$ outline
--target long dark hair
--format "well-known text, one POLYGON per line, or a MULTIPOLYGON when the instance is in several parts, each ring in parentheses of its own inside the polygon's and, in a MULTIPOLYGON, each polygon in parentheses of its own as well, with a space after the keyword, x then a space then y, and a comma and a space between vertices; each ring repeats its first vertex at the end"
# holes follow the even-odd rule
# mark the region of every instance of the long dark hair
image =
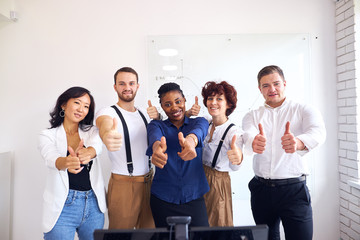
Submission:
POLYGON ((60 112, 62 111, 62 105, 66 104, 69 99, 73 98, 77 98, 82 96, 86 94, 88 94, 90 98, 90 104, 88 113, 85 118, 81 121, 79 122, 79 126, 81 130, 86 131, 90 130, 90 129, 93 125, 94 116, 95 104, 94 99, 89 90, 86 89, 81 87, 71 87, 60 95, 57 100, 56 104, 54 108, 50 113, 50 115, 51 119, 49 121, 51 125, 50 129, 51 128, 55 128, 59 126, 63 123, 64 119, 65 118, 60 116, 60 112))

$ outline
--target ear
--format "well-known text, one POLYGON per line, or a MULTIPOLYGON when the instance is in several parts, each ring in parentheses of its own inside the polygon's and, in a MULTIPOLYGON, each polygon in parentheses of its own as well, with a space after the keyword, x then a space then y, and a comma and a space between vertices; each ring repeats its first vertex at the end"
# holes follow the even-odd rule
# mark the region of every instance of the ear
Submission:
POLYGON ((283 80, 284 86, 285 88, 286 86, 286 80, 283 80))

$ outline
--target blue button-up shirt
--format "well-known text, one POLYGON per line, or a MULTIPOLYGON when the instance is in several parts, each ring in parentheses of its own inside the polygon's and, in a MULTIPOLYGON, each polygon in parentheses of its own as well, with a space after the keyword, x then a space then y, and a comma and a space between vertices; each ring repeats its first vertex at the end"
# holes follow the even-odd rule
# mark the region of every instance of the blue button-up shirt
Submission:
POLYGON ((156 167, 155 175, 153 181, 151 189, 151 193, 160 199, 171 203, 180 204, 186 203, 199 198, 209 191, 209 186, 206 179, 202 164, 202 153, 203 141, 206 136, 209 124, 207 120, 201 117, 195 118, 189 118, 185 117, 184 123, 179 129, 168 120, 168 119, 164 121, 154 120, 150 122, 147 128, 149 142, 149 146, 146 153, 149 157, 153 154, 152 147, 155 141, 159 141, 163 135, 166 138, 168 159, 166 164, 163 169, 156 167), (183 133, 184 137, 191 133, 195 134, 199 140, 196 149, 197 157, 189 161, 185 161, 180 158, 177 153, 182 151, 179 142, 178 135, 179 131, 183 133))

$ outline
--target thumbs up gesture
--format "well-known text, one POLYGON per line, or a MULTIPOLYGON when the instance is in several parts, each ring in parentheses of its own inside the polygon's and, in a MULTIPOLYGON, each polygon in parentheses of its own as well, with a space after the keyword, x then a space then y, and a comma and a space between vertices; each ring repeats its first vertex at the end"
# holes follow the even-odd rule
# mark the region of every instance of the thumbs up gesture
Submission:
POLYGON ((163 135, 161 138, 161 141, 156 141, 153 145, 152 163, 156 166, 162 169, 166 164, 167 163, 168 155, 169 154, 165 153, 167 149, 166 139, 163 135))
POLYGON ((104 134, 103 139, 102 137, 103 142, 109 151, 119 151, 122 145, 122 137, 120 133, 118 132, 117 127, 117 122, 116 118, 113 118, 113 123, 111 129, 104 134))
POLYGON ((297 140, 294 135, 290 132, 290 122, 287 122, 285 128, 285 132, 281 139, 282 148, 284 149, 286 153, 293 153, 296 151, 297 147, 297 140))
POLYGON ((185 113, 187 117, 196 116, 199 114, 201 108, 199 104, 198 103, 198 98, 199 97, 195 96, 195 102, 192 106, 191 109, 190 109, 185 113))
POLYGON ((260 154, 262 154, 265 150, 266 142, 266 138, 261 123, 259 123, 259 134, 256 135, 253 141, 252 146, 254 152, 260 154))
MULTIPOLYGON (((68 146, 68 150, 70 154, 65 158, 65 168, 67 168, 68 172, 75 174, 76 174, 82 171, 83 167, 80 167, 80 161, 78 157, 77 158, 76 153, 71 146, 68 146)), ((82 142, 80 142, 79 147, 81 143, 82 142)), ((78 146, 77 150, 79 148, 78 146)))
POLYGON ((79 144, 79 145, 75 151, 76 156, 79 158, 80 162, 80 163, 85 165, 89 163, 92 158, 96 156, 96 150, 92 147, 84 148, 84 140, 82 139, 79 144))
POLYGON ((233 165, 240 165, 242 161, 243 157, 242 151, 241 150, 236 144, 237 137, 235 134, 232 139, 231 146, 231 148, 227 153, 229 160, 233 165))
POLYGON ((194 134, 190 134, 194 136, 190 136, 189 137, 190 133, 185 139, 182 132, 179 132, 178 136, 180 147, 181 145, 182 150, 180 153, 178 152, 179 157, 185 161, 191 160, 195 158, 197 155, 195 148, 197 144, 195 138, 197 139, 196 135, 194 134))
POLYGON ((147 112, 150 118, 153 119, 158 120, 159 118, 159 113, 156 107, 154 106, 152 106, 152 104, 150 100, 148 100, 148 105, 147 112))

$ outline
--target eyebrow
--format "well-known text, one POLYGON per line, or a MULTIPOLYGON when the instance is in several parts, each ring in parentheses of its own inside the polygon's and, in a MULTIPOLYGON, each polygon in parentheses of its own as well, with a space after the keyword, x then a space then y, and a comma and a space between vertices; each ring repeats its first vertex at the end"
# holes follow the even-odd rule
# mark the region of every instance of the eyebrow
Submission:
MULTIPOLYGON (((84 101, 82 101, 78 98, 73 98, 78 101, 82 102, 84 101)), ((90 105, 90 103, 85 102, 84 104, 90 105)))
MULTIPOLYGON (((178 99, 177 97, 174 101, 181 100, 182 98, 180 96, 178 99)), ((170 100, 165 102, 163 103, 171 103, 172 101, 170 100)))

